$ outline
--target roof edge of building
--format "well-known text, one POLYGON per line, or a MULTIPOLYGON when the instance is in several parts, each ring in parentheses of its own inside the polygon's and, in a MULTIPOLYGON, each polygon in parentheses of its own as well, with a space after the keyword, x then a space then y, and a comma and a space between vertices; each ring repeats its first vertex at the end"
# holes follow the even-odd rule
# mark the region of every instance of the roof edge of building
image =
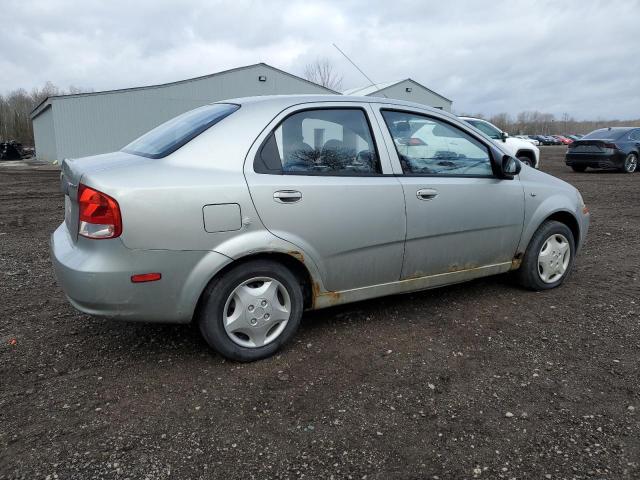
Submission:
POLYGON ((341 93, 328 88, 306 79, 277 68, 263 62, 237 67, 226 70, 196 77, 166 83, 142 86, 83 93, 59 95, 54 95, 47 97, 43 100, 31 110, 30 115, 32 121, 46 108, 47 104, 52 104, 53 99, 76 97, 93 96, 124 92, 161 88, 214 77, 219 75, 256 67, 262 66, 321 88, 330 93, 341 95, 341 93))
POLYGON ((409 81, 413 83, 435 95, 453 104, 453 101, 446 97, 416 81, 411 78, 407 78, 402 80, 401 80, 385 87, 377 91, 367 95, 368 96, 373 96, 374 93, 378 93, 397 85, 405 81, 409 81))

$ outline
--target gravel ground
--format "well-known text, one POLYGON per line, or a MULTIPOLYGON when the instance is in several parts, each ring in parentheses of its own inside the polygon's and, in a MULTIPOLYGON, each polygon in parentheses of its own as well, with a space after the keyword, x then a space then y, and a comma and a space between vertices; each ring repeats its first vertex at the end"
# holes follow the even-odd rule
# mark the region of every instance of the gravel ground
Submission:
POLYGON ((93 319, 72 309, 57 286, 49 260, 48 236, 62 220, 63 202, 57 183, 58 172, 40 168, 0 168, 0 478, 143 479, 187 478, 262 479, 267 478, 380 479, 456 478, 526 479, 640 479, 640 239, 640 174, 573 173, 562 163, 564 147, 543 147, 543 169, 579 187, 593 215, 589 239, 564 287, 540 294, 516 288, 503 276, 421 293, 386 298, 306 314, 295 342, 274 358, 251 364, 233 364, 210 352, 193 327, 121 323, 93 319))

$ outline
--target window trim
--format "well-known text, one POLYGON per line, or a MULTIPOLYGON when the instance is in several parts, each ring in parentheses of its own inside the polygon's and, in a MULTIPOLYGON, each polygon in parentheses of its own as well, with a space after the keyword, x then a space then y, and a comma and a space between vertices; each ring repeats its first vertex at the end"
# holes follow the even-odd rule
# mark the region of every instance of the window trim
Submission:
POLYGON ((485 178, 500 179, 497 170, 496 160, 494 155, 497 148, 494 144, 487 144, 486 140, 477 136, 476 132, 468 131, 464 126, 457 125, 445 118, 440 117, 421 112, 399 108, 392 108, 380 107, 379 111, 386 129, 392 140, 396 157, 401 169, 402 173, 394 175, 398 177, 417 177, 440 178, 485 178), (444 123, 452 127, 462 131, 486 147, 492 172, 492 175, 466 174, 436 174, 405 172, 400 161, 400 154, 397 149, 394 138, 383 114, 384 111, 409 114, 423 117, 444 123))
POLYGON ((365 106, 320 106, 316 105, 299 109, 289 113, 280 120, 268 133, 261 143, 253 159, 253 172, 262 175, 304 176, 335 177, 374 177, 395 176, 392 174, 384 174, 383 168, 378 146, 372 124, 365 106), (352 172, 314 172, 292 171, 284 171, 281 164, 280 171, 259 171, 256 167, 257 162, 263 163, 260 159, 262 152, 269 140, 287 119, 294 115, 308 111, 316 111, 318 110, 357 110, 363 113, 370 135, 376 155, 379 172, 372 173, 352 172))

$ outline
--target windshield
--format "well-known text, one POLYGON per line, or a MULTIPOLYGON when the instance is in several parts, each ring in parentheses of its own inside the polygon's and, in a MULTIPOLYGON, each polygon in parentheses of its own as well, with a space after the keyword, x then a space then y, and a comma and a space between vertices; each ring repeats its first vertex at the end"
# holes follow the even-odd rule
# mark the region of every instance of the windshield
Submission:
POLYGON ((501 139, 501 131, 492 125, 486 122, 478 120, 465 119, 465 121, 481 131, 487 135, 491 138, 496 139, 501 139))
POLYGON ((231 104, 212 104, 195 109, 178 116, 164 123, 138 138, 123 148, 124 152, 151 158, 162 158, 175 151, 206 130, 227 116, 239 109, 239 105, 231 104))
POLYGON ((592 132, 588 134, 581 138, 582 140, 595 139, 606 139, 615 140, 622 136, 622 135, 628 131, 628 129, 621 129, 623 128, 615 129, 610 129, 599 129, 592 132))

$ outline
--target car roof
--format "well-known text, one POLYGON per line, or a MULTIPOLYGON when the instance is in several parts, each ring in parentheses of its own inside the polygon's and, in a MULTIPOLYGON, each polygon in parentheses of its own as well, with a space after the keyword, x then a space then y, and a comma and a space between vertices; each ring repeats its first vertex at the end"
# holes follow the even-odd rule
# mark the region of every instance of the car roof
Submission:
POLYGON ((613 131, 617 133, 633 130, 640 127, 605 127, 601 128, 598 128, 589 133, 593 133, 599 131, 613 131))
POLYGON ((492 123, 487 120, 482 118, 466 116, 459 116, 458 118, 465 120, 475 120, 482 121, 488 123, 492 123))
POLYGON ((243 97, 225 100, 213 103, 233 103, 243 105, 255 105, 259 104, 281 109, 306 103, 326 102, 343 103, 358 103, 363 104, 378 103, 401 107, 408 107, 414 109, 426 110, 431 112, 449 117, 458 118, 454 115, 443 110, 418 103, 389 98, 365 96, 354 96, 321 94, 307 94, 303 95, 275 95, 243 97))

